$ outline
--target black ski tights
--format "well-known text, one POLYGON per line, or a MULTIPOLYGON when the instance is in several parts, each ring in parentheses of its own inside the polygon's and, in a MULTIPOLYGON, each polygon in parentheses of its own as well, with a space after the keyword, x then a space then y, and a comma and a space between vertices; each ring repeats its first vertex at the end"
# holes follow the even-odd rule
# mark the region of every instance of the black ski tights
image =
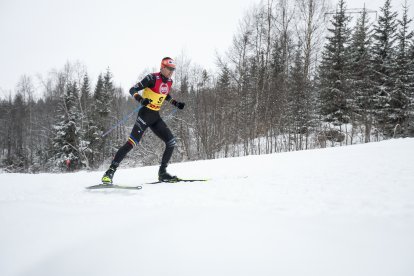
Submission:
POLYGON ((111 164, 111 166, 115 167, 115 168, 119 166, 120 163, 128 153, 133 147, 130 142, 126 142, 117 152, 111 164))
POLYGON ((162 119, 157 111, 153 111, 144 107, 139 111, 137 119, 133 128, 130 136, 127 142, 119 149, 114 158, 110 167, 117 168, 120 163, 132 148, 139 143, 145 131, 149 127, 163 142, 164 140, 166 146, 162 158, 161 163, 161 167, 166 168, 170 159, 171 159, 176 142, 174 137, 170 130, 162 119))
MULTIPOLYGON (((130 142, 126 142, 117 152, 111 164, 111 166, 116 168, 118 167, 120 163, 133 147, 130 142)), ((166 147, 163 154, 161 163, 161 167, 166 168, 170 159, 171 159, 174 150, 174 146, 176 145, 175 139, 173 139, 166 143, 166 147)))

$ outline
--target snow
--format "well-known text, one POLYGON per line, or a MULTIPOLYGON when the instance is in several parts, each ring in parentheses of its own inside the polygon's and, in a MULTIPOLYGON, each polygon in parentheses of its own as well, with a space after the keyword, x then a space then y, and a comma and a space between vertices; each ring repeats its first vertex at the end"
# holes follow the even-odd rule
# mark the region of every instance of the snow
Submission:
MULTIPOLYGON (((414 139, 401 139, 368 144, 307 151, 171 164, 168 170, 184 178, 210 178, 208 182, 144 185, 142 190, 85 190, 86 186, 97 184, 103 172, 82 172, 67 174, 0 174, 0 275, 40 275, 44 276, 87 275, 281 275, 340 275, 414 276, 414 139)), ((144 167, 132 169, 120 169, 115 175, 115 183, 131 185, 154 181, 158 167, 144 167)))

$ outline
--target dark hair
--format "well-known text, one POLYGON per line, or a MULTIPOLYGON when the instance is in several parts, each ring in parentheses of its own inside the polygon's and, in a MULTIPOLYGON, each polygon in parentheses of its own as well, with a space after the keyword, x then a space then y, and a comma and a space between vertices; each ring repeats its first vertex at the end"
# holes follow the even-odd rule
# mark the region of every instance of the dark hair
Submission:
POLYGON ((161 60, 163 61, 169 59, 173 59, 169 57, 165 57, 161 60))

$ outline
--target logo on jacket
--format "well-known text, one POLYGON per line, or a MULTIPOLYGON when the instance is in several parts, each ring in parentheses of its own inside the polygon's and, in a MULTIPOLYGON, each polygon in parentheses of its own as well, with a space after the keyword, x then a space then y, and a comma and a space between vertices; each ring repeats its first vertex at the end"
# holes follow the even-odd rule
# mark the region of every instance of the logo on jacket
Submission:
POLYGON ((167 94, 169 92, 168 85, 166 83, 162 83, 160 86, 159 90, 161 94, 167 94))

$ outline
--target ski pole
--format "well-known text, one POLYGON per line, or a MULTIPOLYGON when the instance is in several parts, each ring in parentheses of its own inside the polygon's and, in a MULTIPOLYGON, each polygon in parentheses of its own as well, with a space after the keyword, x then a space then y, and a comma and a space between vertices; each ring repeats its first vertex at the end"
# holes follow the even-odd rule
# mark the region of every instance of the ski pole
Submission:
POLYGON ((164 121, 167 121, 172 118, 174 114, 178 111, 178 108, 174 108, 174 109, 167 117, 164 121))
POLYGON ((109 134, 111 132, 117 127, 122 124, 126 122, 134 113, 139 112, 139 111, 142 107, 142 105, 139 105, 138 107, 134 109, 131 113, 127 115, 122 119, 114 125, 101 136, 102 138, 109 134))

